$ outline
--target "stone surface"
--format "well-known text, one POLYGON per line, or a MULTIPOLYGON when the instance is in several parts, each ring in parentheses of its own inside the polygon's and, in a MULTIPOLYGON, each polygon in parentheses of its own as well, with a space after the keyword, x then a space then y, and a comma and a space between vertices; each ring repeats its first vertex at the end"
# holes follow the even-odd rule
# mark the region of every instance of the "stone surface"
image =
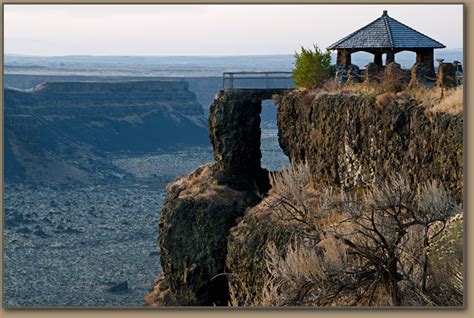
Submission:
POLYGON ((430 76, 431 72, 429 67, 428 67, 423 63, 416 63, 412 66, 411 71, 411 76, 409 84, 409 87, 422 87, 427 86, 430 76))
POLYGON ((261 101, 270 98, 282 90, 229 90, 220 92, 211 106, 209 118, 209 133, 214 152, 216 163, 202 167, 185 177, 179 179, 169 185, 167 189, 168 193, 160 216, 159 237, 163 275, 157 281, 145 300, 149 306, 178 305, 201 306, 227 305, 229 300, 228 280, 226 276, 227 237, 229 229, 235 225, 237 218, 242 216, 247 208, 258 204, 269 188, 268 172, 260 166, 261 155, 260 144, 260 123, 261 101))
POLYGON ((378 81, 379 79, 378 77, 380 72, 379 67, 376 63, 372 62, 366 65, 365 74, 365 82, 368 83, 374 83, 378 81))
POLYGON ((360 81, 359 73, 360 71, 358 66, 353 64, 352 64, 348 67, 347 76, 347 82, 350 83, 359 83, 360 81))
POLYGON ((230 233, 227 247, 228 251, 226 262, 227 271, 232 274, 229 277, 229 285, 234 292, 234 296, 239 306, 248 306, 254 303, 264 303, 262 291, 268 281, 269 275, 266 262, 266 247, 269 242, 273 242, 277 248, 285 249, 290 239, 295 237, 295 227, 288 223, 284 223, 272 214, 267 202, 261 202, 260 204, 247 210, 245 214, 237 225, 230 229, 230 233))
POLYGON ((439 65, 438 70, 436 84, 437 87, 443 87, 450 88, 454 87, 458 85, 456 78, 456 66, 452 63, 448 63, 444 62, 439 65))
POLYGON ((335 80, 340 83, 343 84, 347 82, 347 68, 342 65, 338 65, 336 69, 335 80))
MULTIPOLYGON (((210 133, 217 163, 205 166, 169 185, 168 193, 160 219, 160 244, 163 273, 145 299, 150 306, 175 305, 227 305, 230 298, 229 285, 240 305, 248 304, 248 297, 259 300, 268 272, 265 263, 265 245, 271 240, 279 247, 286 244, 295 231, 290 225, 276 220, 258 192, 263 193, 261 185, 268 185, 268 178, 258 186, 261 172, 259 146, 258 114, 260 105, 250 92, 220 92, 212 106, 209 119, 210 133)), ((427 115, 419 105, 405 94, 394 95, 382 103, 373 96, 362 93, 329 93, 309 91, 294 91, 278 98, 279 144, 292 161, 308 161, 312 183, 347 188, 363 187, 379 178, 384 178, 395 172, 407 174, 414 183, 434 179, 440 180, 451 194, 461 203, 463 190, 463 117, 436 113, 427 115)))
POLYGON ((236 219, 242 215, 247 207, 255 205, 261 200, 254 191, 239 191, 223 185, 219 185, 215 174, 220 169, 218 165, 208 165, 198 169, 189 175, 178 180, 168 186, 168 193, 160 216, 159 233, 159 240, 163 277, 159 279, 148 299, 148 304, 168 305, 201 306, 226 305, 229 298, 227 279, 225 275, 217 275, 225 273, 225 261, 227 253, 227 238, 229 229, 236 224, 236 219))
POLYGON ((390 63, 385 66, 384 73, 385 78, 387 78, 391 79, 396 78, 394 79, 401 77, 402 75, 401 65, 397 63, 393 62, 391 63, 390 63))
POLYGON ((440 180, 456 199, 462 200, 463 186, 463 115, 454 116, 440 113, 426 114, 423 107, 418 106, 416 101, 408 97, 394 95, 386 105, 378 106, 373 97, 363 94, 353 96, 349 93, 331 94, 319 94, 309 105, 304 103, 305 92, 295 92, 285 96, 279 103, 278 112, 279 138, 280 146, 292 161, 308 161, 314 182, 318 183, 351 187, 357 186, 356 180, 366 184, 371 182, 376 178, 385 178, 388 174, 396 172, 407 174, 413 181, 418 182, 434 179, 440 180))
POLYGON ((275 92, 281 92, 281 90, 231 90, 220 92, 210 108, 209 125, 209 133, 214 152, 215 159, 220 170, 218 178, 220 183, 225 184, 237 189, 256 189, 264 193, 269 189, 267 171, 261 168, 260 161, 261 161, 260 138, 261 133, 260 124, 261 100, 272 98, 275 92))

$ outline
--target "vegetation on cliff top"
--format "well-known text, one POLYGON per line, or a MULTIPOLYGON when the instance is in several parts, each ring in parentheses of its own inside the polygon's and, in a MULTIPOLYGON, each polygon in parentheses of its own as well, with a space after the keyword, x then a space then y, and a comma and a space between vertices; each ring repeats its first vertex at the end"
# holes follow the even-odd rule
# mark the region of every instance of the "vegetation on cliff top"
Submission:
POLYGON ((327 80, 331 72, 331 56, 329 51, 324 53, 319 49, 317 45, 314 45, 314 52, 310 49, 301 48, 301 53, 295 53, 295 68, 292 75, 295 84, 299 87, 311 88, 317 86, 327 80))
POLYGON ((383 106, 388 104, 394 100, 401 98, 413 98, 419 106, 424 107, 428 113, 444 113, 455 116, 463 113, 464 97, 463 85, 453 88, 448 89, 436 87, 431 88, 417 87, 404 87, 396 89, 388 83, 373 83, 369 84, 365 83, 347 84, 342 85, 335 80, 327 80, 317 88, 306 88, 307 99, 316 97, 327 93, 331 94, 346 93, 357 95, 365 94, 370 98, 374 98, 378 106, 383 106))

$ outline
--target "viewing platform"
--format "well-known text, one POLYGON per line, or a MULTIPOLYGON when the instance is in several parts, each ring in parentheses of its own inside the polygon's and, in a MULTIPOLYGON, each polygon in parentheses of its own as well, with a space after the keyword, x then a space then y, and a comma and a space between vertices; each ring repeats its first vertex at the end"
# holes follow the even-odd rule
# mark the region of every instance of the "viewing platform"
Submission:
POLYGON ((286 90, 296 88, 292 76, 292 72, 282 71, 269 71, 267 72, 224 72, 222 86, 224 90, 233 89, 250 89, 255 90, 259 89, 270 90, 286 90))

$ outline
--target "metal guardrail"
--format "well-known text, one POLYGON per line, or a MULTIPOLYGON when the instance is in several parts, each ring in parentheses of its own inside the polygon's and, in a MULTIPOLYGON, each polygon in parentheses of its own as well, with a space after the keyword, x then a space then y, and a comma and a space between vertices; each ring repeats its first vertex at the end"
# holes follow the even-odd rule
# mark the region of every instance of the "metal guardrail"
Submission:
POLYGON ((261 80, 263 85, 256 85, 259 87, 253 87, 251 88, 263 89, 267 89, 290 88, 294 87, 294 84, 289 85, 288 82, 284 84, 275 84, 274 80, 292 80, 291 76, 292 72, 280 71, 271 71, 267 72, 223 72, 223 81, 222 85, 223 89, 233 89, 235 86, 235 81, 261 80))

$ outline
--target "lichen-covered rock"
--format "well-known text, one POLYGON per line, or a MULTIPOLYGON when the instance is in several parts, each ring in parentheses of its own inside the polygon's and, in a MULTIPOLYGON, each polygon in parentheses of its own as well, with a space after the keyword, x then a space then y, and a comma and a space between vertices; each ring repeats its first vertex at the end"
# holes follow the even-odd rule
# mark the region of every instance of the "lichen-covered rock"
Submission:
MULTIPOLYGON (((265 283, 269 280, 265 260, 265 248, 270 241, 278 248, 285 246, 297 230, 289 224, 277 219, 265 203, 272 198, 270 193, 263 202, 259 193, 266 194, 269 185, 267 172, 260 167, 260 131, 259 124, 260 100, 268 96, 257 97, 250 91, 220 93, 211 108, 209 122, 211 138, 217 163, 203 167, 169 185, 168 194, 160 218, 160 243, 163 274, 156 282, 153 289, 145 299, 149 305, 228 305, 231 290, 233 304, 244 305, 261 304, 265 283)), ((342 92, 330 93, 314 90, 290 92, 278 99, 279 144, 292 161, 306 161, 309 165, 311 181, 316 188, 325 184, 347 188, 364 187, 379 178, 384 179, 395 172, 405 174, 418 183, 433 179, 440 180, 451 194, 461 203, 463 190, 463 116, 428 112, 406 93, 377 96, 359 92, 342 92)))
POLYGON ((242 215, 247 207, 256 205, 261 200, 253 191, 238 191, 224 185, 219 185, 215 176, 218 166, 207 165, 199 168, 187 176, 176 180, 167 186, 168 194, 160 215, 159 232, 159 243, 161 251, 161 261, 163 277, 157 281, 153 290, 147 299, 148 304, 163 305, 202 306, 227 305, 228 297, 227 277, 223 276, 215 276, 225 272, 225 261, 227 253, 227 238, 229 229, 236 224, 236 219, 242 215))
POLYGON ((378 80, 379 82, 380 71, 379 67, 376 63, 372 62, 371 62, 366 65, 365 74, 365 82, 368 83, 376 83, 378 80))
POLYGON ((454 64, 452 63, 442 63, 439 65, 436 83, 436 86, 441 87, 451 88, 454 87, 458 85, 456 77, 456 68, 454 64))
POLYGON ((427 86, 429 78, 430 78, 431 72, 430 68, 425 64, 423 63, 416 63, 412 66, 411 71, 411 76, 409 84, 409 87, 422 87, 427 86))
POLYGON ((360 82, 359 73, 360 71, 358 66, 353 64, 352 64, 348 67, 347 76, 347 82, 350 83, 358 83, 360 82))
POLYGON ((236 219, 242 216, 247 208, 257 205, 269 188, 268 172, 260 166, 261 153, 260 148, 260 123, 261 101, 270 98, 281 90, 232 90, 220 92, 211 107, 209 118, 209 134, 217 163, 202 167, 185 177, 178 179, 167 187, 168 194, 161 212, 159 242, 161 253, 162 275, 155 283, 154 287, 145 298, 146 303, 151 306, 170 305, 187 305, 196 306, 227 305, 229 300, 228 280, 224 274, 227 251, 227 237, 229 229, 236 224, 236 219))
POLYGON ((307 161, 310 166, 313 182, 348 187, 352 187, 367 184, 378 178, 384 178, 389 174, 395 172, 406 174, 415 182, 420 182, 435 179, 442 181, 444 185, 458 200, 462 200, 463 186, 463 114, 455 116, 439 113, 428 113, 406 94, 395 95, 384 103, 376 103, 375 96, 364 94, 339 93, 335 94, 322 93, 314 95, 312 103, 304 102, 308 92, 293 92, 279 101, 278 114, 279 138, 280 146, 292 161, 307 161))
POLYGON ((230 91, 221 91, 210 108, 209 123, 209 135, 213 147, 215 159, 220 170, 219 181, 237 189, 253 189, 264 193, 269 190, 268 172, 261 167, 260 137, 261 133, 260 126, 261 100, 272 98, 273 94, 282 91, 262 90, 232 90, 230 91))
POLYGON ((342 65, 340 65, 336 67, 335 80, 340 83, 343 84, 347 82, 347 76, 348 70, 342 65))

